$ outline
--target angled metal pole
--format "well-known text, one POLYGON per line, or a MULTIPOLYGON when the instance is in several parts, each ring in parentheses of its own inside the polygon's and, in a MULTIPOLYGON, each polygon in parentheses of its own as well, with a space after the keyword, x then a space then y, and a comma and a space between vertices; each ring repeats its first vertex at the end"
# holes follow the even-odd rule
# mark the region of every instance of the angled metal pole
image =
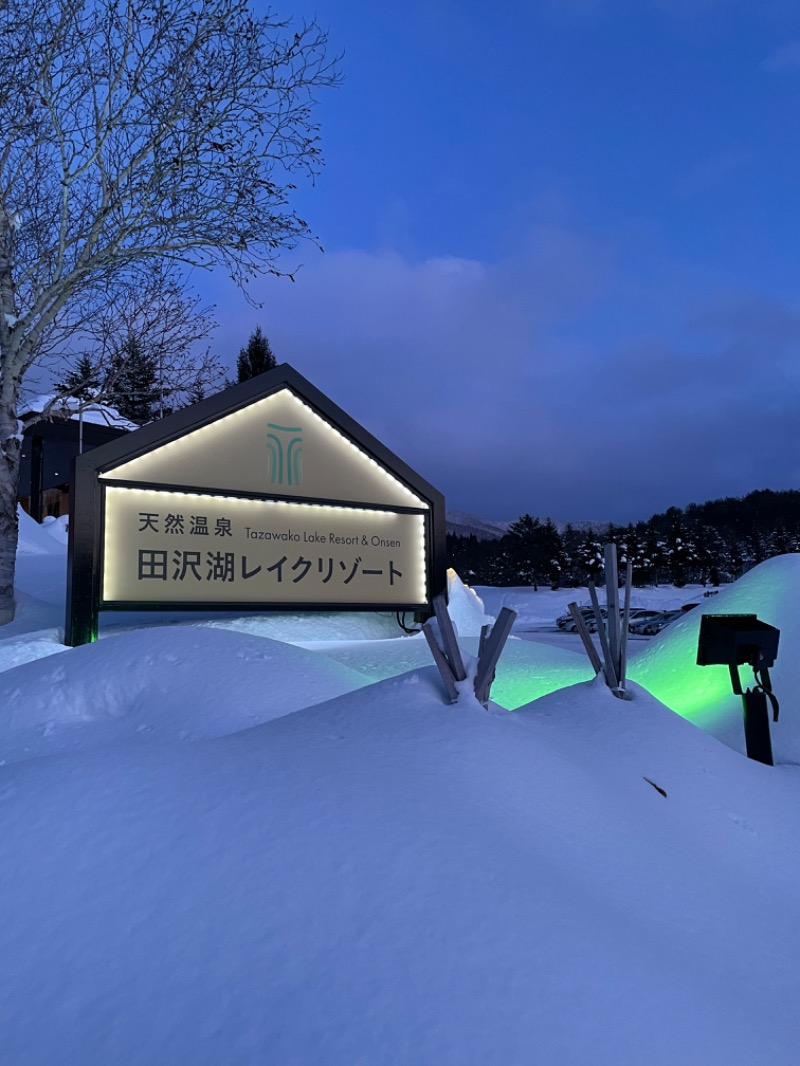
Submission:
POLYGON ((459 694, 455 685, 455 679, 448 663, 436 640, 429 623, 423 624, 423 632, 434 659, 444 682, 451 703, 455 703, 458 699, 459 694))
POLYGON ((604 661, 604 673, 607 685, 613 690, 618 689, 618 681, 611 657, 605 623, 600 610, 596 589, 591 577, 588 582, 588 586, 598 626, 598 630, 604 661))
POLYGON ((604 551, 608 640, 615 675, 619 678, 620 674, 620 614, 618 576, 617 547, 615 543, 605 544, 604 551))
POLYGON ((485 706, 488 702, 490 688, 494 678, 497 663, 518 613, 504 606, 501 611, 486 641, 479 662, 474 684, 475 694, 478 700, 485 706))
POLYGON ((466 679, 466 672, 452 622, 443 596, 434 596, 433 601, 435 616, 438 623, 442 641, 444 654, 452 670, 455 680, 460 681, 466 679))
POLYGON ((592 667, 596 674, 603 670, 603 665, 588 629, 576 603, 574 602, 568 604, 568 610, 574 621, 576 626, 576 631, 580 637, 592 667))
POLYGON ((632 577, 632 563, 629 559, 626 567, 624 606, 623 611, 620 655, 619 686, 624 689, 626 679, 629 626, 632 577))
POLYGON ((480 660, 484 650, 486 642, 491 631, 491 625, 486 624, 481 626, 478 649, 478 659, 480 660))

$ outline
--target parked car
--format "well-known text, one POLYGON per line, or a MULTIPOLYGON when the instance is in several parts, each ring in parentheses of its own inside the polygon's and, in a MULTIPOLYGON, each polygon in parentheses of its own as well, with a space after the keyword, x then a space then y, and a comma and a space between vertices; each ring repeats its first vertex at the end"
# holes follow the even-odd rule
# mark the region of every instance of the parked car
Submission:
MULTIPOLYGON (((636 607, 629 608, 629 622, 654 616, 663 612, 657 609, 636 607)), ((584 604, 578 606, 584 617, 594 617, 593 609, 591 605, 584 604)), ((556 624, 561 628, 571 619, 570 613, 565 613, 556 620, 556 624)), ((607 610, 605 605, 601 605, 600 609, 603 617, 607 617, 607 610)), ((623 613, 623 609, 620 605, 620 615, 622 618, 623 613)))
POLYGON ((629 631, 635 634, 650 636, 655 635, 672 622, 679 618, 684 616, 684 611, 680 609, 676 610, 660 612, 654 617, 635 622, 629 626, 629 631))
POLYGON ((631 608, 629 613, 628 628, 628 632, 636 632, 634 626, 643 624, 660 616, 663 612, 655 609, 641 608, 631 608))
MULTIPOLYGON (((629 631, 632 631, 633 623, 646 621, 659 616, 662 612, 653 609, 641 608, 631 608, 629 612, 629 631)), ((593 608, 589 605, 580 605, 579 609, 590 632, 595 632, 597 627, 593 608)), ((556 619, 556 626, 566 632, 575 632, 576 626, 571 614, 567 613, 556 619)), ((600 606, 602 618, 607 619, 608 613, 605 606, 600 606)), ((621 608, 620 613, 621 619, 623 613, 621 608)))
MULTIPOLYGON (((585 605, 580 605, 579 610, 590 632, 596 631, 596 622, 593 607, 585 605)), ((576 632, 576 624, 570 612, 556 618, 556 624, 558 628, 566 632, 576 632)), ((601 615, 606 618, 606 611, 604 607, 601 607, 601 615)))

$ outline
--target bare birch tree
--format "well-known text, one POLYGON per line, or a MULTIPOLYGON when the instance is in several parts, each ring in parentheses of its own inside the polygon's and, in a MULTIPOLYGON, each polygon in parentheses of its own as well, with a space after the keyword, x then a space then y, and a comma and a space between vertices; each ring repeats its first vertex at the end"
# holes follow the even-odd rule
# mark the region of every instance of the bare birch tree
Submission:
POLYGON ((23 380, 32 367, 69 349, 85 351, 87 337, 157 269, 179 279, 188 268, 223 266, 243 289, 258 273, 280 273, 278 255, 309 235, 308 225, 289 205, 295 174, 314 176, 321 162, 314 115, 314 90, 338 82, 337 64, 326 56, 326 35, 313 23, 295 26, 268 14, 256 17, 244 0, 0 0, 0 484, 0 623, 14 618, 13 582, 17 535, 16 497, 20 452, 18 407, 23 380))
POLYGON ((63 350, 55 361, 43 356, 36 368, 45 365, 57 379, 57 388, 49 390, 51 398, 44 411, 56 414, 62 411, 75 413, 88 404, 101 402, 117 408, 126 400, 131 378, 130 354, 137 352, 154 368, 153 391, 158 395, 157 415, 180 406, 199 388, 214 391, 226 385, 221 361, 201 345, 215 325, 210 308, 202 306, 201 299, 189 291, 175 269, 156 263, 131 285, 117 278, 82 329, 81 345, 73 344, 72 359, 66 360, 63 350), (90 381, 84 383, 76 370, 91 363, 90 381))

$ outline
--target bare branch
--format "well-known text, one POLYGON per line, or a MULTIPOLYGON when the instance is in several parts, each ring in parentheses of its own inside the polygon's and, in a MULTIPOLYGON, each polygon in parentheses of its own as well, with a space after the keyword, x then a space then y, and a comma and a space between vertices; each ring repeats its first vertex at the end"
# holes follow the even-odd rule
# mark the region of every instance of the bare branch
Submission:
MULTIPOLYGON (((7 614, 8 555, 2 539, 16 534, 13 506, 19 455, 16 410, 25 374, 56 356, 110 358, 123 331, 149 337, 159 351, 176 353, 171 366, 182 389, 189 378, 189 364, 175 346, 179 338, 159 316, 172 296, 184 300, 181 322, 187 323, 186 294, 179 277, 185 268, 222 265, 241 287, 257 274, 280 274, 279 255, 312 235, 290 204, 297 174, 313 179, 322 166, 314 93, 339 81, 338 63, 327 56, 327 36, 313 21, 295 26, 271 13, 255 16, 245 0, 4 0, 0 7, 0 276, 0 618, 7 614), (151 301, 127 302, 143 278, 158 278, 167 290, 151 301)), ((183 339, 206 334, 203 315, 197 329, 184 328, 183 339)))

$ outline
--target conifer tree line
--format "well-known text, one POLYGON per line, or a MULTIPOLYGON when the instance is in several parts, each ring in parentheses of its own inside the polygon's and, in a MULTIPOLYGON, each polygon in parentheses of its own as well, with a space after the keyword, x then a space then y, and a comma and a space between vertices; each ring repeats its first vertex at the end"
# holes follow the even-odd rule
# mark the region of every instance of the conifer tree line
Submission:
POLYGON ((72 370, 55 385, 59 395, 82 402, 89 402, 96 396, 102 397, 104 403, 111 406, 132 423, 143 425, 206 397, 220 389, 248 380, 275 367, 277 362, 269 341, 258 325, 250 335, 247 345, 240 348, 236 363, 237 375, 235 380, 223 380, 220 360, 214 355, 194 365, 194 375, 176 373, 174 365, 165 361, 162 350, 156 345, 147 344, 134 332, 105 359, 88 354, 81 355, 72 370))
POLYGON ((640 586, 670 583, 679 587, 692 583, 715 585, 735 580, 754 566, 773 556, 800 550, 800 490, 758 490, 738 499, 732 497, 670 509, 645 521, 623 525, 558 527, 550 518, 540 519, 526 513, 511 524, 503 538, 491 540, 447 534, 448 562, 468 583, 498 586, 573 587, 584 585, 588 577, 602 577, 604 544, 617 543, 621 561, 633 563, 633 584, 640 586))
MULTIPOLYGON (((111 357, 105 365, 86 354, 80 357, 75 366, 57 385, 58 391, 81 402, 90 402, 94 396, 102 395, 106 405, 111 406, 124 418, 138 425, 143 425, 174 410, 179 391, 161 373, 157 356, 142 347, 138 339, 132 335, 111 357)), ((199 381, 179 392, 187 394, 179 406, 192 401, 197 392, 203 394, 203 382, 199 381)))

